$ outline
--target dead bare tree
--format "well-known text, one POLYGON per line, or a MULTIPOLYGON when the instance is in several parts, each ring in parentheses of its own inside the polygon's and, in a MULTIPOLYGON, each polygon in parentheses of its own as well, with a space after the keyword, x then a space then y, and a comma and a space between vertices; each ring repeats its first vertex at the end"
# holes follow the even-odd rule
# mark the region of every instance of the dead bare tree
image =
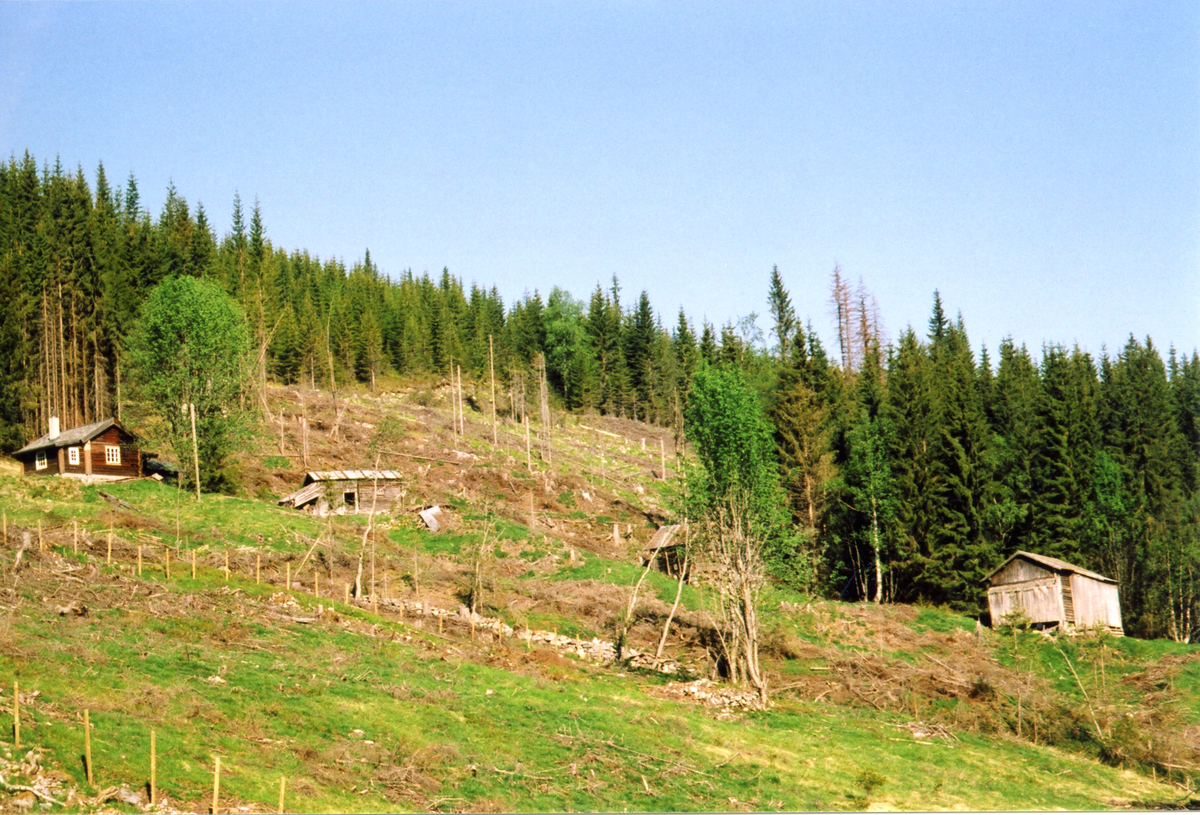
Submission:
POLYGON ((544 354, 538 353, 535 359, 535 365, 539 379, 539 416, 541 428, 540 437, 541 455, 548 467, 552 465, 550 439, 550 431, 551 417, 548 393, 548 384, 544 354))
POLYGON ((680 561, 676 596, 664 625, 662 633, 655 654, 655 659, 661 659, 673 620, 681 600, 682 590, 688 571, 690 552, 690 530, 685 518, 683 524, 685 536, 682 561, 680 561))
POLYGON ((712 616, 731 682, 737 685, 748 681, 758 692, 763 705, 768 701, 767 680, 760 667, 758 655, 760 636, 758 612, 759 596, 766 579, 766 570, 761 551, 765 541, 749 521, 749 495, 743 490, 733 490, 714 506, 701 523, 696 542, 695 560, 714 590, 712 616))
POLYGON ((485 513, 488 517, 480 542, 471 549, 471 582, 468 599, 469 609, 473 614, 477 614, 481 611, 484 582, 484 572, 490 567, 495 555, 489 545, 489 535, 494 525, 494 520, 491 516, 490 508, 485 508, 485 513))
POLYGON ((838 343, 843 372, 849 372, 857 369, 858 358, 856 345, 854 341, 854 329, 857 305, 849 285, 842 276, 840 265, 835 265, 831 277, 831 311, 836 320, 838 335, 838 343))
POLYGON ((376 511, 378 492, 378 472, 380 457, 378 453, 375 458, 375 467, 372 482, 372 503, 371 510, 368 516, 368 521, 364 532, 359 554, 355 581, 354 592, 356 598, 362 596, 362 584, 364 556, 373 528, 374 518, 376 511))

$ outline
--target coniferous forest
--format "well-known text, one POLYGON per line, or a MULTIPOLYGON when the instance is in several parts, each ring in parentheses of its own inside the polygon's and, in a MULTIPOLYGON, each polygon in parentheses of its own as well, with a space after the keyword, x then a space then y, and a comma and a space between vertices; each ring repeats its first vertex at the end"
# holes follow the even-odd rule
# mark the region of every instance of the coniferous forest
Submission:
POLYGON ((366 254, 353 265, 271 246, 257 201, 247 212, 236 195, 229 229, 216 227, 172 187, 157 217, 143 207, 133 175, 115 187, 100 166, 94 177, 37 162, 27 153, 0 166, 0 282, 7 305, 0 314, 0 451, 9 452, 43 433, 52 414, 67 428, 117 414, 131 384, 121 380, 127 338, 150 291, 168 276, 200 276, 217 282, 244 309, 259 379, 339 389, 354 383, 373 389, 382 375, 442 377, 457 363, 466 379, 488 377, 490 343, 507 404, 522 405, 544 375, 561 409, 628 416, 663 426, 681 438, 693 374, 703 364, 735 371, 758 396, 773 426, 778 468, 796 534, 770 564, 776 578, 802 589, 844 599, 944 604, 973 613, 986 608, 985 574, 1018 548, 1054 556, 1114 577, 1120 583, 1125 629, 1133 635, 1196 641, 1200 621, 1200 359, 1131 336, 1121 349, 1096 356, 1054 344, 1032 351, 1007 341, 992 353, 972 348, 963 318, 950 319, 935 292, 928 323, 884 342, 871 294, 834 271, 830 288, 839 334, 825 343, 800 319, 778 270, 762 270, 767 314, 761 330, 754 315, 719 326, 656 312, 647 295, 629 296, 615 279, 580 298, 557 288, 506 304, 500 292, 441 273, 385 275, 366 254))

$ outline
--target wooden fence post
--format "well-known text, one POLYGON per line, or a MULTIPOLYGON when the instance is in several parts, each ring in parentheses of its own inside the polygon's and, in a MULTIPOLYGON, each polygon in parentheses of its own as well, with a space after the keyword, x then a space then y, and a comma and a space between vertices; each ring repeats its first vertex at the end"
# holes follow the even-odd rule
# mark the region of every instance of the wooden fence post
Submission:
POLYGON ((196 553, 195 549, 191 549, 191 578, 194 580, 196 577, 196 553))
POLYGON ((493 413, 493 442, 494 448, 497 444, 497 412, 494 367, 493 336, 489 333, 489 365, 491 380, 491 390, 493 413))
POLYGON ((156 733, 152 730, 150 734, 150 801, 151 807, 155 807, 157 802, 156 773, 156 733))
POLYGON ((261 553, 256 553, 256 559, 255 580, 256 584, 260 584, 261 560, 261 553))
POLYGON ((110 523, 110 528, 108 532, 107 542, 106 565, 111 565, 112 561, 112 543, 113 531, 111 521, 110 523))
POLYGON ((220 756, 215 756, 215 763, 213 779, 213 797, 212 812, 214 815, 218 812, 219 804, 220 770, 220 756))
POLYGON ((195 407, 194 403, 189 403, 194 457, 196 494, 197 502, 200 502, 200 480, 199 469, 198 448, 196 430, 196 422, 195 407))
POLYGON ((278 812, 281 815, 285 810, 285 795, 286 777, 281 775, 280 785, 278 812))
POLYGON ((84 713, 84 732, 85 754, 85 766, 88 785, 94 785, 94 774, 91 750, 89 711, 85 708, 84 713))
POLYGON ((142 576, 143 568, 143 546, 139 544, 137 551, 137 574, 139 578, 142 576))
POLYGON ((20 749, 21 745, 20 740, 20 721, 19 698, 19 681, 14 678, 13 703, 14 731, 14 745, 15 749, 20 749))

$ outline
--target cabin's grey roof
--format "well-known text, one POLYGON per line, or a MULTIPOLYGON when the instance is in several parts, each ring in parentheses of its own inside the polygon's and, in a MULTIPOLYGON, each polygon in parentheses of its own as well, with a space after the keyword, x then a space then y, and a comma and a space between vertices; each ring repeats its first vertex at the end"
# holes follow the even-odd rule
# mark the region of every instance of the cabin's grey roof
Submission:
POLYGON ((332 471, 318 471, 306 473, 305 484, 321 481, 333 481, 356 480, 363 481, 378 480, 382 481, 393 480, 398 480, 402 478, 401 472, 388 470, 336 470, 332 471))
POLYGON ((1116 580, 1056 558, 1032 553, 1025 551, 1017 551, 985 576, 983 580, 989 580, 1011 563, 1014 559, 1021 558, 1028 560, 1056 572, 1073 572, 1092 579, 1108 583, 1117 584, 1116 580))
POLYGON ((109 418, 101 421, 63 431, 57 436, 52 439, 48 433, 13 453, 13 457, 46 449, 53 449, 82 444, 94 438, 114 426, 131 436, 135 435, 114 418, 109 418))

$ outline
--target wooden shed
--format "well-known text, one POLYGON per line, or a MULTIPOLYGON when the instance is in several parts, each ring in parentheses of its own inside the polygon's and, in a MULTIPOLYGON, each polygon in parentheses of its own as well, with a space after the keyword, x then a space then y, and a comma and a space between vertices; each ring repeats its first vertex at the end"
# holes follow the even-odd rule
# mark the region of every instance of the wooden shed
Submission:
POLYGON ((57 475, 79 478, 86 481, 107 481, 141 477, 143 473, 144 459, 154 456, 142 453, 139 437, 114 418, 59 432, 58 418, 51 417, 49 433, 13 453, 12 457, 21 462, 24 475, 57 475))
POLYGON ((993 626, 1002 622, 1007 615, 1021 611, 1036 627, 1089 628, 1100 626, 1119 636, 1123 636, 1123 630, 1117 581, 1055 558, 1018 550, 984 578, 990 583, 988 591, 989 609, 993 626))
POLYGON ((393 503, 404 496, 400 472, 388 470, 336 470, 307 473, 301 488, 279 500, 279 505, 302 509, 307 508, 321 515, 332 511, 339 514, 360 514, 371 513, 373 505, 375 512, 388 512, 393 503))
MULTIPOLYGON (((657 530, 648 543, 640 552, 640 558, 643 566, 650 565, 657 570, 674 577, 678 577, 679 571, 685 567, 685 541, 682 536, 677 536, 680 531, 687 528, 684 524, 674 524, 661 527, 657 530)), ((687 563, 687 567, 689 574, 695 564, 687 563)))

